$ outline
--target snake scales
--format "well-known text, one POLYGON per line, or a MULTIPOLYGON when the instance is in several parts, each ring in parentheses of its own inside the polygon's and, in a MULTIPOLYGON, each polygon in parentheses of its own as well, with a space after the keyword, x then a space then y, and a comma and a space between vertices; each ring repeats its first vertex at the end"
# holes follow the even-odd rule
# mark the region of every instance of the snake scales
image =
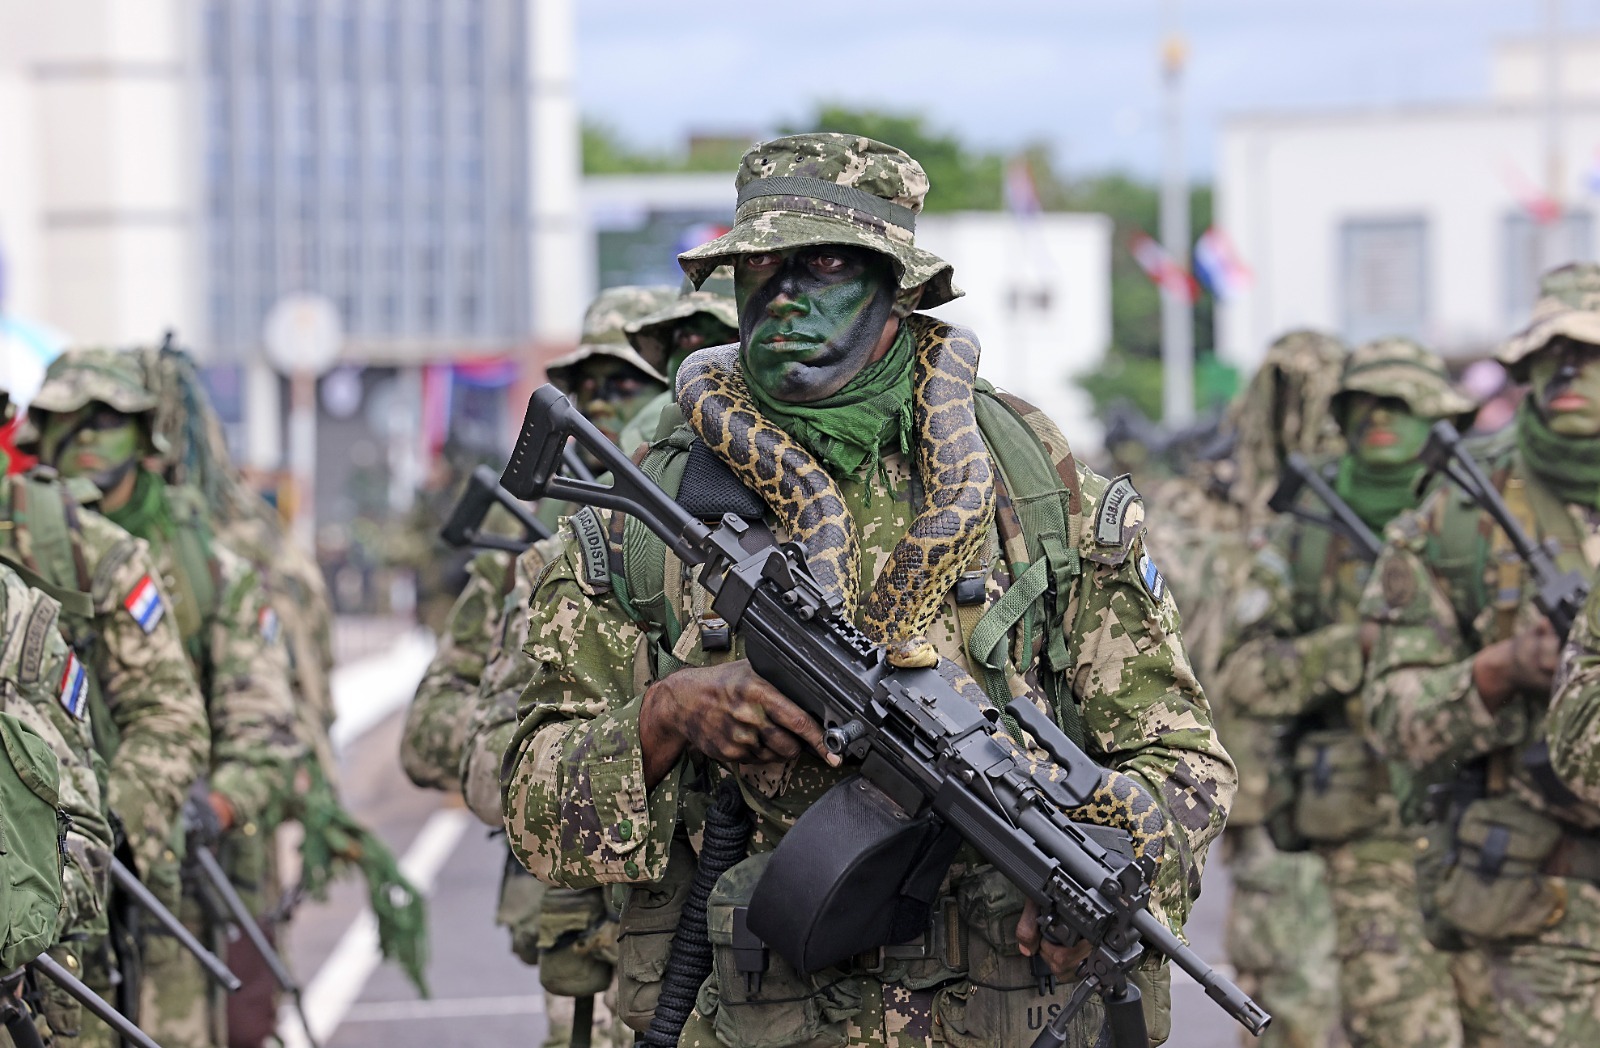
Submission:
MULTIPOLYGON (((737 344, 717 347, 691 355, 680 368, 677 399, 691 428, 764 502, 806 554, 807 564, 821 585, 837 594, 865 632, 888 650, 891 663, 903 667, 940 665, 941 659, 923 636, 940 613, 950 588, 984 542, 996 503, 994 466, 978 427, 973 398, 980 346, 971 332, 918 313, 907 320, 917 340, 913 389, 914 442, 925 502, 864 599, 859 596, 861 551, 858 537, 839 486, 814 456, 759 411, 744 381, 737 344)), ((1066 813, 1070 818, 1124 828, 1132 835, 1135 856, 1156 867, 1164 844, 1164 818, 1147 791, 1123 772, 1103 768, 1102 783, 1090 802, 1066 813)), ((946 663, 940 667, 963 692, 987 704, 984 693, 966 672, 946 663)))

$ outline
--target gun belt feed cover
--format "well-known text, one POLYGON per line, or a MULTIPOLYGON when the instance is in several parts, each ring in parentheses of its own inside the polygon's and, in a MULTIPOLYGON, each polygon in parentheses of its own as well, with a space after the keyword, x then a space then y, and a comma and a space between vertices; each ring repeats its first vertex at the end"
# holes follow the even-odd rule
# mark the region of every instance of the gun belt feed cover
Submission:
POLYGON ((873 784, 858 775, 838 783, 800 817, 779 844, 752 896, 746 926, 797 970, 811 973, 881 946, 907 942, 928 931, 932 904, 962 838, 930 813, 911 817, 873 784))

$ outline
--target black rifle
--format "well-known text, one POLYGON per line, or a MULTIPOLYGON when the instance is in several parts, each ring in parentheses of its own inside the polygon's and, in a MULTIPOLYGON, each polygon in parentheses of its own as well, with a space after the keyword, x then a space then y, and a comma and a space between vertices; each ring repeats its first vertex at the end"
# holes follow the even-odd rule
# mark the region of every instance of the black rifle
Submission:
POLYGON ((1269 508, 1277 513, 1287 513, 1330 530, 1344 537, 1367 564, 1375 563, 1382 549, 1381 540, 1355 513, 1302 454, 1291 452, 1286 458, 1279 483, 1268 503, 1269 508), (1328 509, 1327 515, 1316 514, 1297 506, 1301 490, 1310 490, 1328 509))
POLYGON ((304 1008, 302 990, 244 902, 211 849, 218 841, 209 829, 216 821, 198 807, 209 802, 201 798, 198 788, 191 792, 184 809, 187 840, 186 862, 202 896, 202 904, 220 923, 230 924, 249 941, 267 966, 280 988, 290 995, 309 1044, 314 1048, 319 1046, 304 1008))
POLYGON ((121 860, 111 857, 111 876, 117 887, 146 912, 196 958, 211 978, 231 993, 241 988, 241 982, 222 960, 204 946, 183 924, 138 878, 121 860))
POLYGON ((440 533, 441 540, 454 548, 478 547, 519 553, 525 550, 534 542, 551 536, 551 530, 522 504, 502 488, 493 470, 481 465, 473 470, 462 493, 440 533), (481 528, 490 509, 497 503, 512 514, 525 534, 519 539, 483 532, 481 528))
MULTIPOLYGON (((1061 812, 1085 802, 1098 787, 1104 772, 1028 701, 1008 709, 1061 768, 1056 781, 1027 767, 991 736, 1000 713, 970 702, 934 669, 893 668, 884 652, 842 614, 840 602, 813 579, 798 545, 778 545, 767 530, 729 515, 712 528, 685 511, 586 420, 554 386, 535 390, 502 483, 511 494, 527 500, 550 496, 625 512, 649 527, 684 564, 696 567, 717 615, 744 637, 746 655, 755 670, 820 722, 830 751, 860 763, 861 780, 873 787, 871 804, 899 812, 890 820, 924 827, 924 841, 962 837, 1039 906, 1041 931, 1061 941, 1093 944, 1077 991, 1035 1045, 1063 1044, 1069 1020, 1091 993, 1101 993, 1117 1044, 1145 1044, 1139 991, 1127 978, 1147 947, 1169 957, 1244 1026, 1259 1034, 1271 1020, 1262 1008, 1186 946, 1147 910, 1152 870, 1118 853, 1115 832, 1070 821, 1061 812), (611 486, 560 478, 556 471, 569 435, 612 472, 611 486)), ((828 907, 851 907, 858 924, 817 917, 793 897, 776 901, 759 921, 761 887, 748 912, 748 928, 803 970, 816 970, 830 956, 912 938, 883 938, 895 916, 894 897, 861 913, 860 901, 881 885, 864 876, 838 892, 816 883, 803 893, 828 907)), ((803 849, 795 863, 834 858, 825 849, 803 849)), ((773 880, 777 854, 762 881, 773 880)))
MULTIPOLYGON (((114 1031, 126 1042, 138 1048, 162 1048, 146 1034, 124 1015, 97 994, 46 953, 42 953, 25 966, 55 983, 114 1031)), ((32 1027, 31 1016, 25 1020, 14 1012, 5 1017, 9 1030, 13 1022, 32 1027)), ((18 1040, 18 1048, 24 1048, 24 1043, 18 1040)))

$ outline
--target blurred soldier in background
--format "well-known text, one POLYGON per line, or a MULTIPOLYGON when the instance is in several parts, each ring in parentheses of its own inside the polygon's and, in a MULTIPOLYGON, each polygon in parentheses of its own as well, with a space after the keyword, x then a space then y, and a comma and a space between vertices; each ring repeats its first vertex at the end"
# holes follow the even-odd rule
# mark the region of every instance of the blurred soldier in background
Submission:
MULTIPOLYGON (((1368 743, 1359 699, 1365 664, 1357 606, 1372 565, 1344 534, 1298 517, 1285 515, 1271 527, 1267 544, 1254 557, 1248 584, 1233 599, 1227 638, 1213 693, 1225 697, 1238 722, 1255 722, 1249 736, 1281 736, 1273 764, 1284 780, 1284 803, 1268 813, 1267 827, 1276 846, 1286 851, 1316 850, 1326 861, 1337 930, 1340 1014, 1352 1048, 1441 1048, 1498 1043, 1481 971, 1463 971, 1464 1006, 1451 971, 1451 955, 1433 949, 1422 932, 1414 870, 1417 811, 1404 820, 1390 771, 1368 743)), ((1413 487, 1424 469, 1420 456, 1430 423, 1443 417, 1459 425, 1470 419, 1472 402, 1451 388, 1442 361, 1413 342, 1393 338, 1359 347, 1347 360, 1332 409, 1350 448, 1342 457, 1314 464, 1373 536, 1419 499, 1413 487)), ((1327 507, 1306 491, 1299 510, 1326 515, 1327 507)))
MULTIPOLYGON (((517 700, 529 674, 522 671, 527 612, 534 581, 557 542, 545 539, 514 559, 508 552, 483 552, 471 562, 469 583, 450 612, 435 655, 411 704, 401 744, 402 767, 417 786, 465 793, 473 811, 489 826, 501 824, 498 778, 500 759, 515 727, 517 700)), ((548 890, 508 857, 496 922, 510 930, 513 952, 526 963, 539 965, 550 1029, 546 1045, 565 1045, 572 1031, 573 998, 595 997, 611 986, 615 944, 614 923, 603 893, 548 890)), ((628 346, 624 329, 642 318, 654 317, 673 296, 669 288, 621 287, 604 290, 587 310, 579 347, 548 366, 549 377, 612 435, 641 416, 661 385, 668 337, 639 351, 628 346)), ((611 1035, 609 1015, 601 1017, 602 1038, 611 1035)), ((617 1024, 617 1044, 632 1042, 617 1024)))
POLYGON ((676 299, 661 309, 628 324, 625 331, 629 343, 646 361, 665 361, 657 365, 666 379, 666 388, 644 406, 624 428, 617 444, 631 455, 640 444, 653 440, 662 411, 674 404, 674 389, 679 366, 688 354, 703 347, 724 344, 738 340, 738 325, 731 269, 719 268, 697 291, 686 279, 676 299))
POLYGON ((1170 572, 1170 587, 1182 610, 1184 638, 1197 674, 1209 697, 1223 742, 1238 767, 1240 782, 1222 844, 1234 883, 1225 940, 1240 985, 1274 1015, 1274 1021, 1259 1041, 1246 1035, 1241 1043, 1289 1048, 1322 1048, 1339 1040, 1333 919, 1322 860, 1312 853, 1284 854, 1276 850, 1263 827, 1269 806, 1268 771, 1277 744, 1270 727, 1243 717, 1216 678, 1231 604, 1245 586, 1253 556, 1274 516, 1267 506, 1287 454, 1336 455, 1344 444, 1330 407, 1347 350, 1335 337, 1298 329, 1274 341, 1252 381, 1230 408, 1216 459, 1198 462, 1189 475, 1159 484, 1149 499, 1153 554, 1170 572))
MULTIPOLYGON (((198 491, 168 485, 157 468, 166 449, 153 428, 157 401, 137 354, 102 350, 70 350, 51 363, 44 384, 30 405, 31 451, 65 475, 103 482, 99 511, 150 545, 163 578, 171 581, 172 611, 206 700, 211 729, 211 756, 203 804, 188 808, 190 849, 234 839, 265 837, 288 800, 293 770, 305 756, 289 688, 289 666, 276 614, 252 565, 217 539, 198 491)), ((146 935, 141 1021, 168 1048, 227 1048, 225 997, 193 956, 167 936, 146 935)), ((200 935, 222 950, 225 916, 206 912, 215 902, 171 860, 149 873, 150 886, 200 935)))
MULTIPOLYGON (((1547 714, 1560 730, 1567 778, 1571 779, 1571 706, 1550 707, 1561 640, 1533 600, 1537 586, 1501 526, 1453 481, 1444 481, 1416 509, 1395 521, 1362 600, 1362 616, 1376 627, 1364 700, 1377 740, 1427 779, 1450 778, 1448 810, 1429 812, 1439 819, 1419 877, 1425 925, 1440 944, 1479 950, 1486 960, 1506 1044, 1545 1047, 1600 1044, 1600 808, 1592 795, 1570 789, 1554 765, 1555 737, 1546 738, 1547 714)), ((1579 262, 1546 273, 1530 325, 1505 345, 1499 359, 1528 389, 1509 427, 1469 449, 1524 531, 1552 551, 1558 567, 1592 582, 1600 554, 1600 265, 1579 262)))

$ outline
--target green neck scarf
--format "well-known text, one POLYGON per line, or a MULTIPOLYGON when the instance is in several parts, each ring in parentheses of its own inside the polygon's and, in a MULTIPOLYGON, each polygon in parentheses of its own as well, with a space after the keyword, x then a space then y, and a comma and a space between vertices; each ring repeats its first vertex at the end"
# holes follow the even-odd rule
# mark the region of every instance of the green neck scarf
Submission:
POLYGON ((750 392, 767 417, 797 439, 837 477, 862 477, 884 448, 895 448, 909 455, 912 432, 913 359, 917 343, 908 325, 903 323, 887 355, 866 367, 839 392, 822 400, 801 405, 772 399, 765 391, 750 383, 750 392))
POLYGON ((1589 436, 1568 436, 1553 432, 1532 404, 1531 396, 1524 398, 1518 408, 1514 425, 1518 451, 1527 468, 1563 502, 1600 509, 1600 438, 1589 436))
POLYGON ((1336 492, 1368 527, 1380 535, 1387 522, 1418 503, 1413 485, 1426 467, 1417 461, 1381 466, 1364 464, 1355 455, 1347 453, 1340 460, 1334 486, 1336 492))
POLYGON ((172 536, 176 530, 166 492, 166 484, 160 478, 140 467, 131 497, 125 505, 115 510, 105 510, 104 515, 133 535, 148 540, 172 536))

